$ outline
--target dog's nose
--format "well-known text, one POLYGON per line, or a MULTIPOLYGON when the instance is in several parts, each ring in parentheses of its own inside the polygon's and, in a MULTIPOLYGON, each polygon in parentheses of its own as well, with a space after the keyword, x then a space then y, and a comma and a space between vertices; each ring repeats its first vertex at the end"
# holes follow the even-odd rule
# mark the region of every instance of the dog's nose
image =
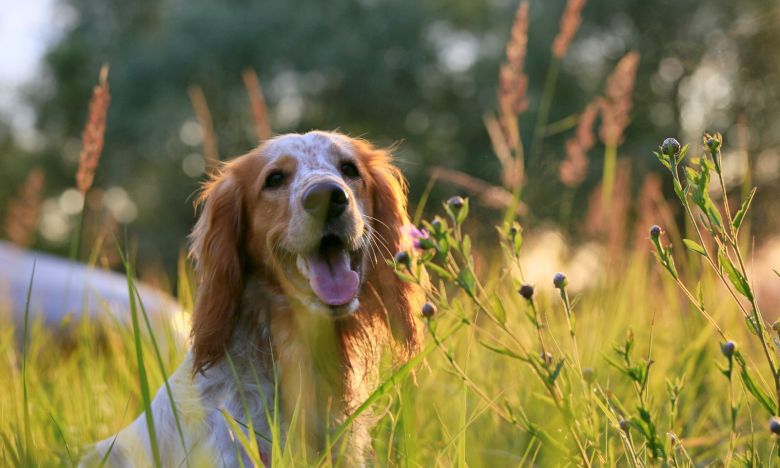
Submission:
POLYGON ((349 203, 349 195, 340 185, 334 182, 321 182, 315 184, 306 190, 303 197, 303 206, 305 210, 313 216, 326 220, 330 220, 339 217, 346 209, 349 203))

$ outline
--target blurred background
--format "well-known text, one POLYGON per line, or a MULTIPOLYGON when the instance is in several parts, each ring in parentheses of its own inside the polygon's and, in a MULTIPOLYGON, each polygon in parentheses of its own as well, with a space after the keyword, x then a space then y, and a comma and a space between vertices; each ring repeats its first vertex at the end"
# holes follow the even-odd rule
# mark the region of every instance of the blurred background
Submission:
MULTIPOLYGON (((118 0, 0 0, 4 14, 0 18, 0 220, 5 220, 3 236, 20 244, 68 256, 84 205, 84 259, 102 231, 131 239, 141 275, 172 274, 194 220, 193 195, 206 175, 208 158, 228 159, 252 149, 258 142, 247 85, 259 76, 273 133, 334 129, 384 145, 399 144, 395 153, 411 183, 412 210, 434 174, 429 208, 453 194, 480 195, 507 185, 506 174, 492 147, 483 117, 496 114, 500 68, 518 5, 516 0, 292 0, 288 1, 118 0), (111 100, 106 119, 105 144, 93 184, 84 201, 74 182, 90 97, 102 64, 108 64, 111 100), (24 216, 35 218, 24 232, 24 216)), ((575 36, 559 61, 552 50, 566 0, 535 0, 530 3, 525 63, 527 107, 519 118, 519 130, 526 147, 521 223, 550 227, 579 242, 606 239, 619 249, 635 244, 657 219, 655 212, 674 219, 675 212, 663 204, 664 193, 671 194, 670 178, 653 175, 662 168, 651 154, 666 136, 676 136, 698 154, 704 130, 723 132, 727 178, 736 198, 752 184, 759 187, 749 228, 761 245, 780 229, 780 7, 776 0, 587 1, 575 36), (629 89, 629 123, 620 139, 614 203, 609 217, 595 215, 605 147, 601 137, 585 152, 589 162, 573 180, 560 170, 584 108, 598 96, 609 95, 610 77, 621 58, 632 51, 639 53, 638 68, 629 89), (544 120, 538 116, 554 61, 557 77, 544 120)), ((502 220, 502 197, 473 201, 472 216, 478 225, 491 226, 502 220)), ((109 248, 102 261, 116 267, 109 248)))

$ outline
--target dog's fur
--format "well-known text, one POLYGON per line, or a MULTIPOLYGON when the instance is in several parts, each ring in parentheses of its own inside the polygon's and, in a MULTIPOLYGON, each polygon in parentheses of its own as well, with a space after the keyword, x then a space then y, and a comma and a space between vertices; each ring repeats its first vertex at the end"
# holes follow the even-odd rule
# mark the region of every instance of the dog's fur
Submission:
MULTIPOLYGON (((192 326, 193 345, 184 362, 168 380, 185 440, 182 445, 166 387, 160 388, 151 406, 158 450, 164 466, 184 466, 185 454, 192 460, 207 460, 206 465, 238 466, 239 456, 247 467, 251 462, 225 420, 232 417, 245 434, 248 413, 264 460, 271 454, 269 416, 273 418, 275 388, 282 434, 289 425, 295 408, 308 452, 319 455, 326 445, 326 432, 345 420, 367 397, 375 385, 381 350, 388 343, 399 361, 406 359, 420 347, 420 331, 416 317, 425 295, 419 287, 399 280, 385 260, 397 251, 411 248, 402 228, 407 224, 405 183, 387 151, 375 148, 370 143, 337 133, 311 132, 275 137, 254 150, 225 164, 205 186, 199 201, 204 207, 191 236, 191 253, 196 262, 198 287, 192 326), (306 189, 323 180, 337 184, 349 194, 349 204, 335 230, 360 266, 358 295, 343 306, 326 306, 308 284, 303 256, 318 246, 327 228, 303 209, 301 200, 306 189), (276 170, 284 174, 282 186, 267 189, 267 177, 276 170), (346 177, 342 169, 345 161, 355 164, 360 176, 346 177)), ((145 415, 141 414, 129 427, 97 444, 83 464, 98 463, 110 449, 109 466, 147 466, 153 461, 145 415)), ((344 452, 350 465, 363 465, 369 446, 367 417, 361 415, 349 429, 344 452)))

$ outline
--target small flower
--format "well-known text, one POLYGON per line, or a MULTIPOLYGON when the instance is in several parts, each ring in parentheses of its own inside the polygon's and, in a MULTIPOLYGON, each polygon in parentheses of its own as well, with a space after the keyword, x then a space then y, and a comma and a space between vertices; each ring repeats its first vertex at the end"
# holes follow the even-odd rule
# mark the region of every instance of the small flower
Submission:
POLYGON ((668 138, 663 141, 661 148, 663 154, 669 156, 676 156, 680 151, 681 147, 679 142, 674 138, 668 138))
POLYGON ((534 289, 532 285, 528 284, 522 284, 518 291, 521 296, 527 300, 531 300, 533 296, 534 292, 534 289))
POLYGON ((566 287, 568 284, 568 280, 565 274, 559 272, 554 275, 553 282, 554 286, 558 289, 562 289, 566 287))
POLYGON ((421 250, 425 248, 422 244, 421 241, 429 239, 429 233, 423 228, 418 228, 413 225, 409 224, 404 226, 403 231, 409 238, 411 238, 413 247, 417 250, 421 250))
POLYGON ((736 349, 736 343, 733 341, 729 340, 721 344, 721 350, 724 356, 725 356, 730 359, 733 355, 736 349))
POLYGON ((441 221, 437 216, 431 223, 431 227, 434 233, 440 233, 442 230, 442 225, 441 221))
POLYGON ((657 225, 653 225, 650 229, 650 234, 651 238, 656 239, 660 236, 662 232, 661 228, 657 225))
POLYGON ((435 315, 436 311, 436 306, 430 303, 427 302, 423 305, 422 310, 422 314, 426 319, 430 319, 435 315))
POLYGON ((405 266, 408 270, 411 266, 411 259, 409 255, 406 251, 400 251, 402 252, 398 252, 395 256, 395 262, 396 264, 405 266))
POLYGON ((464 200, 462 197, 458 196, 453 196, 447 200, 447 204, 451 207, 455 209, 459 209, 463 207, 464 205, 464 200))
POLYGON ((777 435, 780 435, 780 418, 773 416, 769 421, 769 428, 771 432, 777 435))

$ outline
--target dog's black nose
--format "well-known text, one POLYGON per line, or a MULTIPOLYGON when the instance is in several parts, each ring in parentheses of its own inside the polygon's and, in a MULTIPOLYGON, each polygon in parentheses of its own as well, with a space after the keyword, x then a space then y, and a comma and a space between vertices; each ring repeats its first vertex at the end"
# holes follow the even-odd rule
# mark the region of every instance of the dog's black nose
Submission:
POLYGON ((326 220, 330 220, 339 217, 346 209, 349 203, 349 195, 340 185, 334 182, 319 182, 307 189, 303 197, 303 206, 305 210, 313 216, 326 220))

